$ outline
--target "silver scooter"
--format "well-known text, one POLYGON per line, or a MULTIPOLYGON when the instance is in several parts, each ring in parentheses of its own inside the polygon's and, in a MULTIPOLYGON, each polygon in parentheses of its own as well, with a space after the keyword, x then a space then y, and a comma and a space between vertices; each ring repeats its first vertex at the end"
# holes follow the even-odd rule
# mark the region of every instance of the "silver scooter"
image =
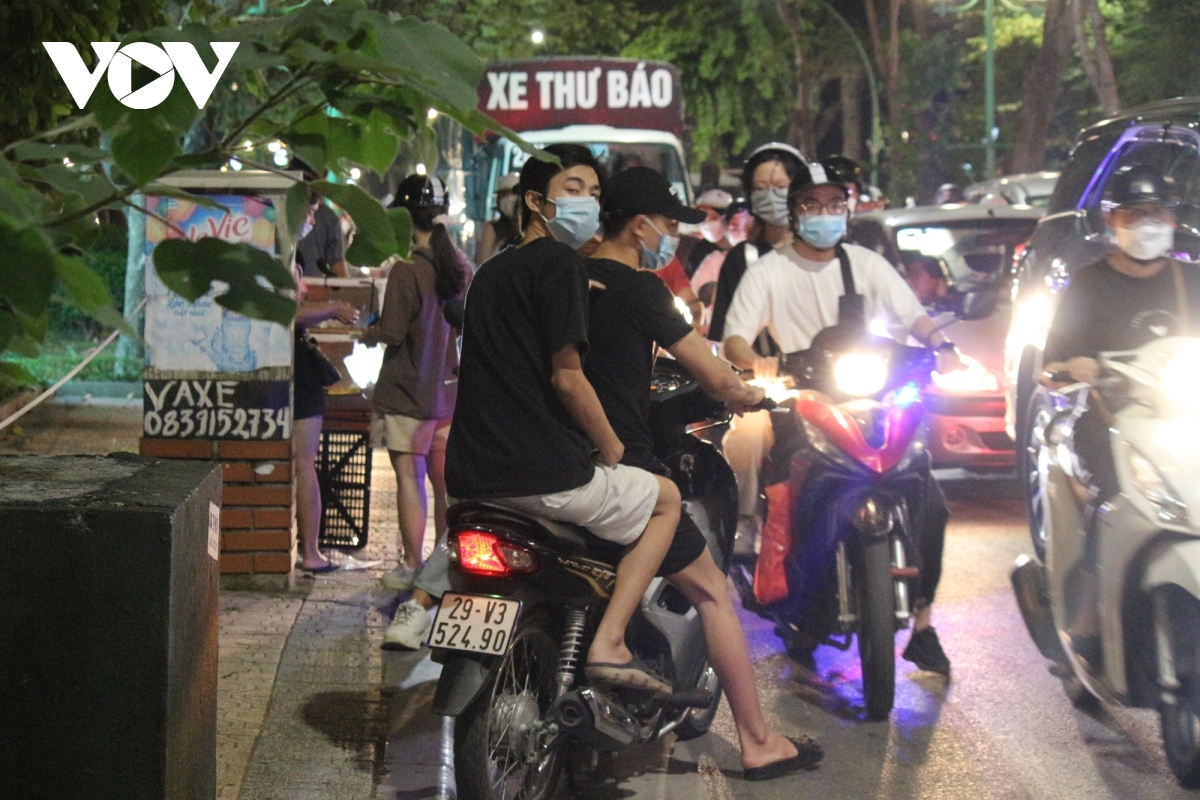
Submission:
POLYGON ((1077 384, 1055 391, 1041 387, 1033 399, 1030 419, 1035 421, 1037 479, 1032 531, 1041 560, 1022 555, 1013 571, 1012 582, 1026 625, 1041 653, 1053 662, 1071 700, 1080 708, 1097 705, 1097 698, 1126 706, 1152 708, 1160 713, 1165 750, 1171 769, 1185 788, 1200 788, 1200 338, 1164 336, 1134 351, 1101 354, 1102 377, 1093 385, 1077 384), (1078 478, 1072 433, 1082 410, 1098 403, 1110 417, 1110 439, 1120 490, 1095 513, 1093 541, 1087 542, 1086 489, 1078 478), (1097 601, 1102 658, 1097 669, 1075 653, 1067 630, 1083 604, 1097 601), (1081 576, 1086 546, 1091 548, 1093 579, 1081 576))

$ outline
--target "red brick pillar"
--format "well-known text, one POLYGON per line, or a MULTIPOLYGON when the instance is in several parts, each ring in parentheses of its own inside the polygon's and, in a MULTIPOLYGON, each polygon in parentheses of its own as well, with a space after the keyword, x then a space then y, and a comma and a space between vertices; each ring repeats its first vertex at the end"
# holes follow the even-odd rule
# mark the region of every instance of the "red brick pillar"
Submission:
POLYGON ((160 458, 219 460, 223 467, 220 568, 222 588, 233 589, 286 590, 292 586, 292 568, 295 556, 294 517, 294 490, 290 441, 248 441, 141 438, 140 454, 160 458))

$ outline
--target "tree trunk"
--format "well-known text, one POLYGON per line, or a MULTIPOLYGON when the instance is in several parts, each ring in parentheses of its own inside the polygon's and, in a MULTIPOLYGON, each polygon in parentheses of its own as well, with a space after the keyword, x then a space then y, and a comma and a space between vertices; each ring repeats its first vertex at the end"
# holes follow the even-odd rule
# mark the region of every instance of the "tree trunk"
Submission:
POLYGON ((864 133, 862 106, 862 95, 863 73, 861 68, 849 68, 840 78, 840 97, 842 132, 842 154, 858 162, 864 161, 866 135, 864 133))
POLYGON ((890 99, 889 106, 889 112, 890 120, 895 128, 900 126, 900 40, 899 17, 902 0, 889 0, 889 44, 887 70, 885 74, 888 95, 890 99))
POLYGON ((809 92, 810 82, 806 77, 803 50, 803 25, 797 8, 788 0, 777 0, 776 4, 781 17, 792 39, 794 51, 794 71, 796 91, 787 137, 788 142, 803 152, 810 152, 807 148, 816 144, 809 140, 812 132, 811 107, 809 92))
POLYGON ((1098 97, 1106 115, 1112 116, 1119 112, 1121 107, 1113 67, 1106 40, 1106 26, 1097 0, 1073 0, 1073 17, 1075 36, 1085 70, 1091 84, 1098 97), (1091 36, 1089 40, 1089 24, 1091 36))
POLYGON ((1054 110, 1061 90, 1063 75, 1070 57, 1072 44, 1071 0, 1047 0, 1045 11, 1042 48, 1029 67, 1022 89, 1022 102, 1017 121, 1016 139, 1008 167, 1009 174, 1036 171, 1043 166, 1048 135, 1054 110))

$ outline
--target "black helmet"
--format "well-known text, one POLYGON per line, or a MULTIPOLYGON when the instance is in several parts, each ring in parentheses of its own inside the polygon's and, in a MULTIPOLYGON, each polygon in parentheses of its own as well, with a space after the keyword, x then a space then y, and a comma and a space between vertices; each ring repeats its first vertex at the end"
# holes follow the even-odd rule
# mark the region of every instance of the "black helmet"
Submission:
POLYGON ((1167 205, 1171 203, 1167 182, 1157 170, 1147 165, 1133 165, 1120 168, 1111 179, 1109 191, 1109 200, 1116 206, 1140 203, 1149 203, 1167 205))
POLYGON ((865 185, 862 168, 857 162, 841 154, 825 158, 821 162, 827 170, 831 168, 843 176, 848 185, 853 185, 860 195, 865 185))
POLYGON ((854 181, 854 175, 847 172, 846 161, 857 169, 857 164, 843 157, 834 157, 808 163, 806 167, 798 172, 791 182, 789 190, 789 198, 793 198, 810 187, 825 184, 832 185, 842 189, 849 195, 849 187, 854 181))
POLYGON ((398 186, 391 207, 403 207, 413 210, 419 208, 445 208, 449 204, 445 185, 441 179, 434 175, 413 174, 405 178, 398 186))

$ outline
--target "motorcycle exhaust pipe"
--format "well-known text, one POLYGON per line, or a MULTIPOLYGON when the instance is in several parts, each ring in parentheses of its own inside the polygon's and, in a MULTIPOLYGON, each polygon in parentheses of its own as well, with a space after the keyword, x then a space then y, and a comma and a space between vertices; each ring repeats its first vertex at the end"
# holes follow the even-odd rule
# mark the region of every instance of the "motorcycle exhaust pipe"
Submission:
POLYGON ((640 729, 636 721, 617 703, 596 689, 586 688, 565 695, 557 701, 554 711, 554 718, 565 732, 575 736, 596 749, 607 750, 619 749, 634 743, 639 737, 640 729))

